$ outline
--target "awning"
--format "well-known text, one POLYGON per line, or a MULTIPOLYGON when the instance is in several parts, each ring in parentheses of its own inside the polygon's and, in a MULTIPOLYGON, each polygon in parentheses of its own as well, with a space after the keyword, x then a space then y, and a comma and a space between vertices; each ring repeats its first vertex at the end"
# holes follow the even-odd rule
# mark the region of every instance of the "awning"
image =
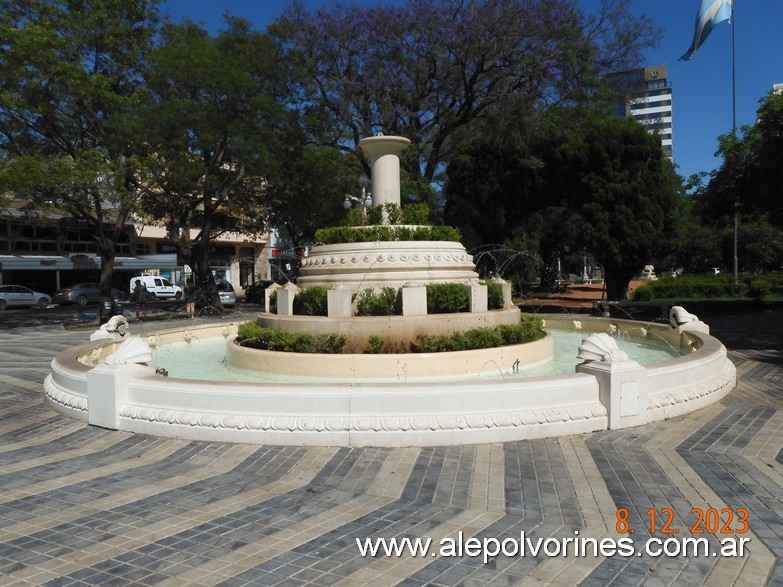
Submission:
MULTIPOLYGON (((101 268, 101 259, 95 254, 74 254, 69 256, 44 256, 22 255, 0 255, 0 270, 88 270, 101 268)), ((177 267, 176 254, 157 254, 129 257, 119 256, 115 258, 114 265, 115 270, 142 270, 149 269, 172 270, 177 267)))

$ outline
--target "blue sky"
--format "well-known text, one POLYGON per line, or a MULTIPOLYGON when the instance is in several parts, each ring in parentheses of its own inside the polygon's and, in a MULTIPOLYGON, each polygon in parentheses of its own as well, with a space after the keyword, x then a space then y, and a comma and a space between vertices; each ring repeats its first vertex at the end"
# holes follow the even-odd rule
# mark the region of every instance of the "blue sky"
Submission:
MULTIPOLYGON (((687 62, 678 61, 691 44, 696 16, 701 0, 633 0, 633 10, 649 15, 664 31, 664 38, 658 49, 650 53, 645 65, 653 66, 666 65, 673 88, 674 134, 674 158, 679 173, 685 177, 703 171, 709 172, 720 165, 720 160, 714 157, 719 135, 732 131, 732 25, 736 27, 736 114, 738 126, 753 123, 759 100, 771 90, 773 84, 783 82, 783 0, 736 0, 734 25, 723 23, 716 27, 691 60, 687 62)), ((219 29, 225 11, 248 19, 261 29, 278 17, 289 4, 289 0, 164 0, 161 8, 176 20, 184 16, 203 23, 211 30, 219 29)), ((305 0, 309 6, 332 5, 331 0, 305 0)), ((587 11, 596 5, 598 0, 579 0, 587 11)), ((354 0, 355 4, 367 5, 381 3, 374 0, 354 0)), ((403 0, 397 0, 390 3, 401 4, 403 0)))

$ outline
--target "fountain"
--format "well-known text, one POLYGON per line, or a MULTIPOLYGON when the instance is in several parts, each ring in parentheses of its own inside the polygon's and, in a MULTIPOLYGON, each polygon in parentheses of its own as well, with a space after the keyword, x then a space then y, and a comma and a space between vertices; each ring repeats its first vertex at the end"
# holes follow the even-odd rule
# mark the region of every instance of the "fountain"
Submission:
MULTIPOLYGON (((59 412, 104 428, 195 440, 304 445, 375 446, 446 445, 508 441, 634 426, 690 412, 720 399, 735 386, 735 371, 723 346, 697 317, 680 310, 669 324, 647 324, 643 329, 625 320, 545 315, 546 327, 584 332, 576 373, 541 377, 522 377, 517 375, 553 359, 552 335, 532 343, 472 351, 429 353, 320 355, 256 350, 234 344, 237 324, 191 325, 137 337, 118 325, 97 334, 90 342, 57 355, 45 384, 45 398, 59 412), (147 350, 175 344, 183 348, 214 339, 225 341, 227 363, 238 368, 298 376, 300 380, 239 381, 191 380, 168 376, 166 365, 151 365, 147 350), (616 343, 628 339, 659 339, 687 354, 644 366, 629 358, 616 343)), ((520 311, 512 304, 509 284, 502 282, 503 308, 488 310, 487 285, 479 281, 471 257, 460 243, 433 241, 382 241, 316 246, 304 264, 299 282, 277 288, 277 313, 269 312, 269 303, 256 320, 262 326, 296 332, 344 334, 356 348, 373 335, 404 342, 421 333, 435 334, 520 322, 520 311), (399 287, 402 303, 402 315, 358 317, 352 309, 353 298, 362 288, 399 287), (468 290, 469 311, 456 314, 427 314, 426 283, 460 283, 468 290), (328 286, 328 316, 295 316, 292 303, 299 287, 328 286)), ((409 143, 405 138, 376 136, 359 143, 371 159, 373 203, 399 202, 399 153, 409 143)))

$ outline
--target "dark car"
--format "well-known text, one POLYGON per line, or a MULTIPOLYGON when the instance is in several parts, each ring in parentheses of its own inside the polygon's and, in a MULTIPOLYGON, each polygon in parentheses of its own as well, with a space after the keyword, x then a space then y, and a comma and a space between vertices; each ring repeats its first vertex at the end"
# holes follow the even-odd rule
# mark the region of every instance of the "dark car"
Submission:
MULTIPOLYGON (((56 291, 53 298, 54 303, 59 304, 77 304, 83 306, 90 302, 97 302, 100 298, 100 284, 92 282, 80 283, 63 288, 56 291)), ((115 300, 120 300, 124 299, 124 291, 113 288, 111 290, 111 298, 115 300)))
POLYGON ((44 310, 52 301, 51 297, 45 293, 37 292, 24 286, 16 285, 2 285, 0 288, 0 312, 7 307, 26 307, 37 306, 44 310))
POLYGON ((245 289, 245 302, 252 303, 264 304, 265 300, 265 292, 268 287, 275 283, 273 280, 264 280, 263 281, 259 281, 247 286, 245 289))

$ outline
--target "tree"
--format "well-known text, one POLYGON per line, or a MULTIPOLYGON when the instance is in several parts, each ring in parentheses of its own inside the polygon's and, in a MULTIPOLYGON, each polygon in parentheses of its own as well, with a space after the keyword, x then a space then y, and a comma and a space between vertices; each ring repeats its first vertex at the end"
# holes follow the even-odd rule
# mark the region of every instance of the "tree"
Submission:
POLYGON ((201 26, 188 21, 181 24, 168 24, 162 28, 160 45, 151 53, 145 73, 150 100, 140 120, 151 156, 145 163, 149 192, 142 203, 145 216, 161 222, 180 253, 193 268, 199 284, 208 288, 213 282, 208 255, 213 240, 224 231, 237 231, 255 235, 266 228, 267 203, 265 197, 267 176, 275 174, 276 153, 283 153, 287 145, 287 115, 277 97, 285 92, 285 72, 271 39, 251 29, 248 21, 228 17, 226 29, 211 38, 201 26))
POLYGON ((742 127, 739 131, 720 136, 718 154, 724 158, 721 166, 712 173, 702 197, 705 202, 705 207, 712 216, 730 217, 737 211, 753 216, 767 214, 771 222, 779 227, 783 224, 783 168, 780 164, 780 154, 783 150, 783 94, 771 93, 763 99, 757 113, 756 125, 742 127))
POLYGON ((754 150, 756 157, 756 166, 758 187, 755 193, 757 208, 761 214, 767 213, 772 221, 779 227, 783 227, 783 167, 780 163, 780 157, 783 152, 783 93, 778 91, 767 96, 758 111, 754 150))
POLYGON ((726 233, 724 256, 727 260, 733 258, 733 226, 735 214, 740 222, 737 241, 740 266, 750 270, 777 268, 780 264, 779 247, 769 246, 776 240, 773 236, 783 225, 783 168, 780 164, 780 154, 783 150, 783 94, 771 93, 763 99, 757 113, 757 123, 752 126, 744 126, 736 131, 719 137, 719 154, 724 158, 721 166, 710 174, 708 183, 695 193, 703 223, 719 228, 726 233))
POLYGON ((339 224, 345 214, 343 206, 344 194, 354 189, 359 175, 357 169, 352 169, 338 150, 301 143, 294 148, 282 160, 275 176, 267 178, 266 195, 269 204, 269 221, 271 225, 283 230, 294 248, 298 250, 314 241, 316 230, 322 227, 339 224))
POLYGON ((677 223, 677 240, 675 249, 662 267, 681 267, 687 273, 707 272, 711 267, 725 267, 720 243, 724 235, 725 225, 721 225, 711 221, 708 216, 704 214, 697 195, 682 195, 678 198, 677 223))
MULTIPOLYGON (((610 299, 625 299, 629 280, 655 257, 662 255, 673 245, 677 187, 676 177, 661 151, 660 139, 633 120, 603 117, 580 110, 562 112, 558 110, 523 142, 503 140, 489 148, 480 140, 461 157, 453 160, 448 169, 446 216, 463 230, 471 230, 486 244, 487 234, 493 243, 521 229, 530 236, 530 242, 538 242, 540 258, 551 262, 554 258, 590 252, 604 269, 607 293, 610 299)), ((515 129, 509 126, 509 135, 515 135, 515 129)))
POLYGON ((310 12, 297 2, 270 30, 288 50, 289 57, 300 68, 298 103, 306 114, 314 136, 326 144, 346 150, 356 150, 359 139, 381 132, 406 136, 413 144, 403 153, 403 164, 411 175, 433 182, 451 156, 455 137, 509 100, 520 110, 548 103, 577 101, 591 94, 601 73, 639 62, 644 50, 657 42, 658 32, 648 19, 631 16, 629 0, 603 0, 598 15, 586 16, 572 0, 409 0, 406 7, 339 5, 310 12))
POLYGON ((452 159, 447 168, 447 196, 443 219, 447 224, 460 227, 465 244, 469 249, 481 246, 501 247, 506 240, 520 238, 516 233, 530 215, 547 204, 540 201, 544 164, 536 150, 536 138, 533 131, 526 130, 524 120, 518 120, 515 126, 512 122, 505 128, 505 132, 494 132, 494 128, 468 142, 464 151, 452 159))
POLYGON ((659 136, 650 133, 639 123, 631 119, 593 116, 588 118, 579 132, 555 148, 548 166, 548 183, 551 195, 563 194, 569 208, 581 217, 584 223, 584 244, 603 268, 608 299, 626 300, 628 283, 646 264, 672 247, 674 235, 677 187, 677 178, 662 152, 659 136))
POLYGON ((104 295, 109 295, 116 246, 121 232, 139 197, 138 172, 140 142, 128 132, 130 119, 143 91, 139 68, 150 45, 157 18, 157 0, 80 0, 64 3, 53 0, 30 0, 22 3, 11 0, 1 0, 0 5, 0 149, 0 192, 8 191, 27 197, 27 210, 63 213, 88 224, 95 239, 102 264, 101 288, 104 295))

